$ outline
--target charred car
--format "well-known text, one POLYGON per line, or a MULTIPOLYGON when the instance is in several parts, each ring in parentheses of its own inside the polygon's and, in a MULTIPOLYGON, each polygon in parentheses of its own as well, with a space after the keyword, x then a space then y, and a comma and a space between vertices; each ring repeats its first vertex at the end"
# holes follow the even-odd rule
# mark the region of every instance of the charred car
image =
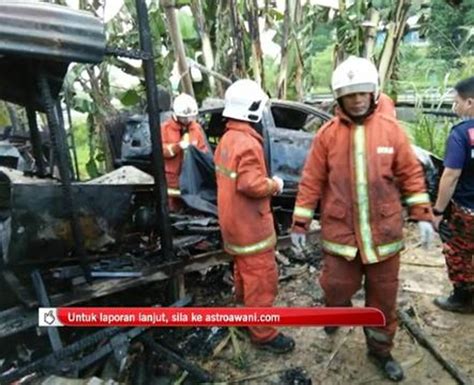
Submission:
MULTIPOLYGON (((320 127, 332 117, 328 112, 310 105, 293 101, 271 100, 268 107, 264 111, 262 121, 257 127, 264 139, 264 151, 269 175, 278 175, 284 180, 285 186, 283 193, 273 199, 273 210, 278 220, 279 229, 284 232, 289 225, 300 176, 308 152, 315 134, 320 127)), ((180 179, 181 196, 189 208, 202 212, 217 215, 215 175, 212 154, 225 130, 225 119, 222 115, 223 100, 218 105, 202 108, 198 119, 205 132, 211 151, 206 155, 194 148, 186 152, 180 179)), ((120 154, 117 165, 132 164, 148 172, 151 147, 149 126, 145 117, 135 116, 128 119, 122 137, 121 147, 116 149, 116 153, 120 154)), ((424 170, 427 184, 431 197, 435 192, 440 161, 436 156, 417 146, 412 146, 424 170)), ((168 112, 162 114, 162 121, 170 116, 168 112)))

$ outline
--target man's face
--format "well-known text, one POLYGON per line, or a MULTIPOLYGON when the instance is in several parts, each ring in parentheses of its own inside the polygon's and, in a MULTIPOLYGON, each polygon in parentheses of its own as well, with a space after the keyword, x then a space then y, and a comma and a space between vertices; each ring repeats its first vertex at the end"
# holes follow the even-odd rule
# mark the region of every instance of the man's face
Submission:
POLYGON ((178 122, 185 126, 189 125, 190 123, 194 121, 196 117, 194 116, 190 116, 192 117, 177 117, 178 122))
POLYGON ((371 105, 371 101, 372 93, 352 93, 354 94, 349 94, 341 97, 341 102, 344 109, 350 116, 355 117, 361 117, 365 115, 368 111, 371 105))
POLYGON ((456 93, 455 95, 453 104, 452 109, 454 113, 455 113, 460 117, 474 117, 474 99, 470 98, 465 98, 467 99, 462 98, 459 94, 456 93))

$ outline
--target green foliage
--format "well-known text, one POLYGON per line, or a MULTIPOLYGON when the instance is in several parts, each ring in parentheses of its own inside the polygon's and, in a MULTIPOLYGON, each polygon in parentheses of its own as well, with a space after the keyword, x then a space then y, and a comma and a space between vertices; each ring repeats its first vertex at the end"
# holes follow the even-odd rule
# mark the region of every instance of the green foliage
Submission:
POLYGON ((179 8, 183 6, 189 6, 191 4, 191 0, 176 0, 176 2, 175 3, 177 8, 179 8))
POLYGON ((183 40, 186 42, 193 41, 200 43, 199 39, 199 35, 194 25, 194 18, 188 13, 180 9, 177 13, 179 25, 183 40))
POLYGON ((311 77, 308 81, 309 85, 308 84, 307 90, 309 87, 310 92, 317 92, 326 93, 330 91, 330 81, 332 73, 333 67, 333 45, 329 46, 323 51, 317 54, 311 58, 310 67, 310 71, 311 77))
POLYGON ((85 119, 75 119, 72 128, 74 136, 75 142, 75 148, 78 160, 78 164, 81 180, 85 180, 90 178, 94 174, 89 174, 87 166, 90 158, 89 149, 89 130, 85 119))
POLYGON ((431 14, 428 22, 426 26, 428 36, 431 41, 436 43, 431 45, 430 52, 433 57, 441 58, 450 62, 451 66, 456 66, 460 64, 458 60, 464 55, 474 53, 474 40, 472 32, 474 25, 474 0, 463 0, 460 5, 453 7, 443 0, 431 0, 431 14))
POLYGON ((332 31, 332 27, 327 24, 318 24, 313 30, 313 37, 310 42, 307 49, 307 54, 315 54, 320 53, 333 44, 332 31))
POLYGON ((442 159, 444 156, 446 141, 453 123, 452 119, 444 118, 437 118, 419 113, 416 122, 406 123, 405 124, 411 137, 413 142, 420 147, 425 149, 433 153, 442 159))
POLYGON ((420 89, 425 88, 433 88, 442 85, 447 74, 451 74, 452 68, 448 61, 438 58, 432 58, 428 57, 428 47, 421 47, 402 44, 400 48, 400 53, 398 71, 398 76, 401 87, 400 92, 412 88, 420 89))
POLYGON ((6 104, 5 102, 1 102, 0 105, 0 127, 3 127, 8 125, 11 124, 10 119, 7 108, 6 109, 6 104))
POLYGON ((272 58, 264 55, 263 62, 265 74, 265 83, 267 91, 269 92, 271 97, 276 97, 277 84, 279 73, 279 63, 272 58))
POLYGON ((127 107, 128 106, 133 106, 139 104, 141 100, 141 96, 138 91, 137 89, 128 89, 130 90, 126 90, 120 97, 120 100, 123 105, 127 107))
POLYGON ((95 104, 92 99, 90 95, 84 92, 77 92, 74 96, 72 100, 72 108, 77 111, 83 113, 89 113, 93 114, 98 112, 95 104))
MULTIPOLYGON (((444 93, 459 80, 467 77, 472 76, 472 68, 474 68, 474 56, 464 56, 459 58, 458 65, 454 66, 452 61, 437 57, 429 56, 431 46, 424 47, 402 44, 400 47, 399 64, 397 73, 396 88, 399 93, 410 91, 414 91, 420 95, 424 92, 435 92, 444 93)), ((389 84, 388 90, 392 86, 389 84)))
POLYGON ((352 5, 348 6, 346 10, 338 13, 335 21, 337 40, 337 44, 343 48, 346 54, 361 56, 363 52, 364 42, 364 30, 361 24, 365 21, 367 10, 367 6, 365 0, 356 0, 352 5))

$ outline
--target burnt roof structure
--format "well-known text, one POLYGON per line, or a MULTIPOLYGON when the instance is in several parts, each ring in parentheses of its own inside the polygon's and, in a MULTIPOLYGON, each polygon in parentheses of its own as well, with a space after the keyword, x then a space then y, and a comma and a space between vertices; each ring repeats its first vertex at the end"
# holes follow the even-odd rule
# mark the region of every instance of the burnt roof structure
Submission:
POLYGON ((1 1, 0 6, 0 99, 26 106, 31 106, 37 110, 44 111, 44 107, 39 94, 37 84, 37 75, 41 67, 45 72, 53 99, 57 99, 68 67, 71 62, 98 63, 102 61, 106 50, 106 42, 103 21, 86 12, 73 10, 66 7, 52 4, 12 1, 1 1))

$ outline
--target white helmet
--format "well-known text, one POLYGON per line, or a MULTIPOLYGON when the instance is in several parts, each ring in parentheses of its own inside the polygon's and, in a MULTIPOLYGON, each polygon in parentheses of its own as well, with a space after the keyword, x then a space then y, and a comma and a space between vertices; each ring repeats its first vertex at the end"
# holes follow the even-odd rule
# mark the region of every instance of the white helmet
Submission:
POLYGON ((225 105, 223 113, 224 117, 256 123, 261 120, 265 106, 269 98, 260 86, 254 81, 247 79, 241 79, 233 83, 225 92, 225 105))
POLYGON ((335 68, 333 73, 331 85, 334 96, 337 99, 343 96, 353 93, 366 92, 374 94, 374 99, 377 100, 379 92, 379 81, 377 68, 375 66, 370 60, 354 56, 351 56, 335 68))
POLYGON ((183 93, 176 97, 173 103, 173 111, 176 117, 192 117, 198 115, 198 106, 195 99, 191 96, 187 94, 183 93))

